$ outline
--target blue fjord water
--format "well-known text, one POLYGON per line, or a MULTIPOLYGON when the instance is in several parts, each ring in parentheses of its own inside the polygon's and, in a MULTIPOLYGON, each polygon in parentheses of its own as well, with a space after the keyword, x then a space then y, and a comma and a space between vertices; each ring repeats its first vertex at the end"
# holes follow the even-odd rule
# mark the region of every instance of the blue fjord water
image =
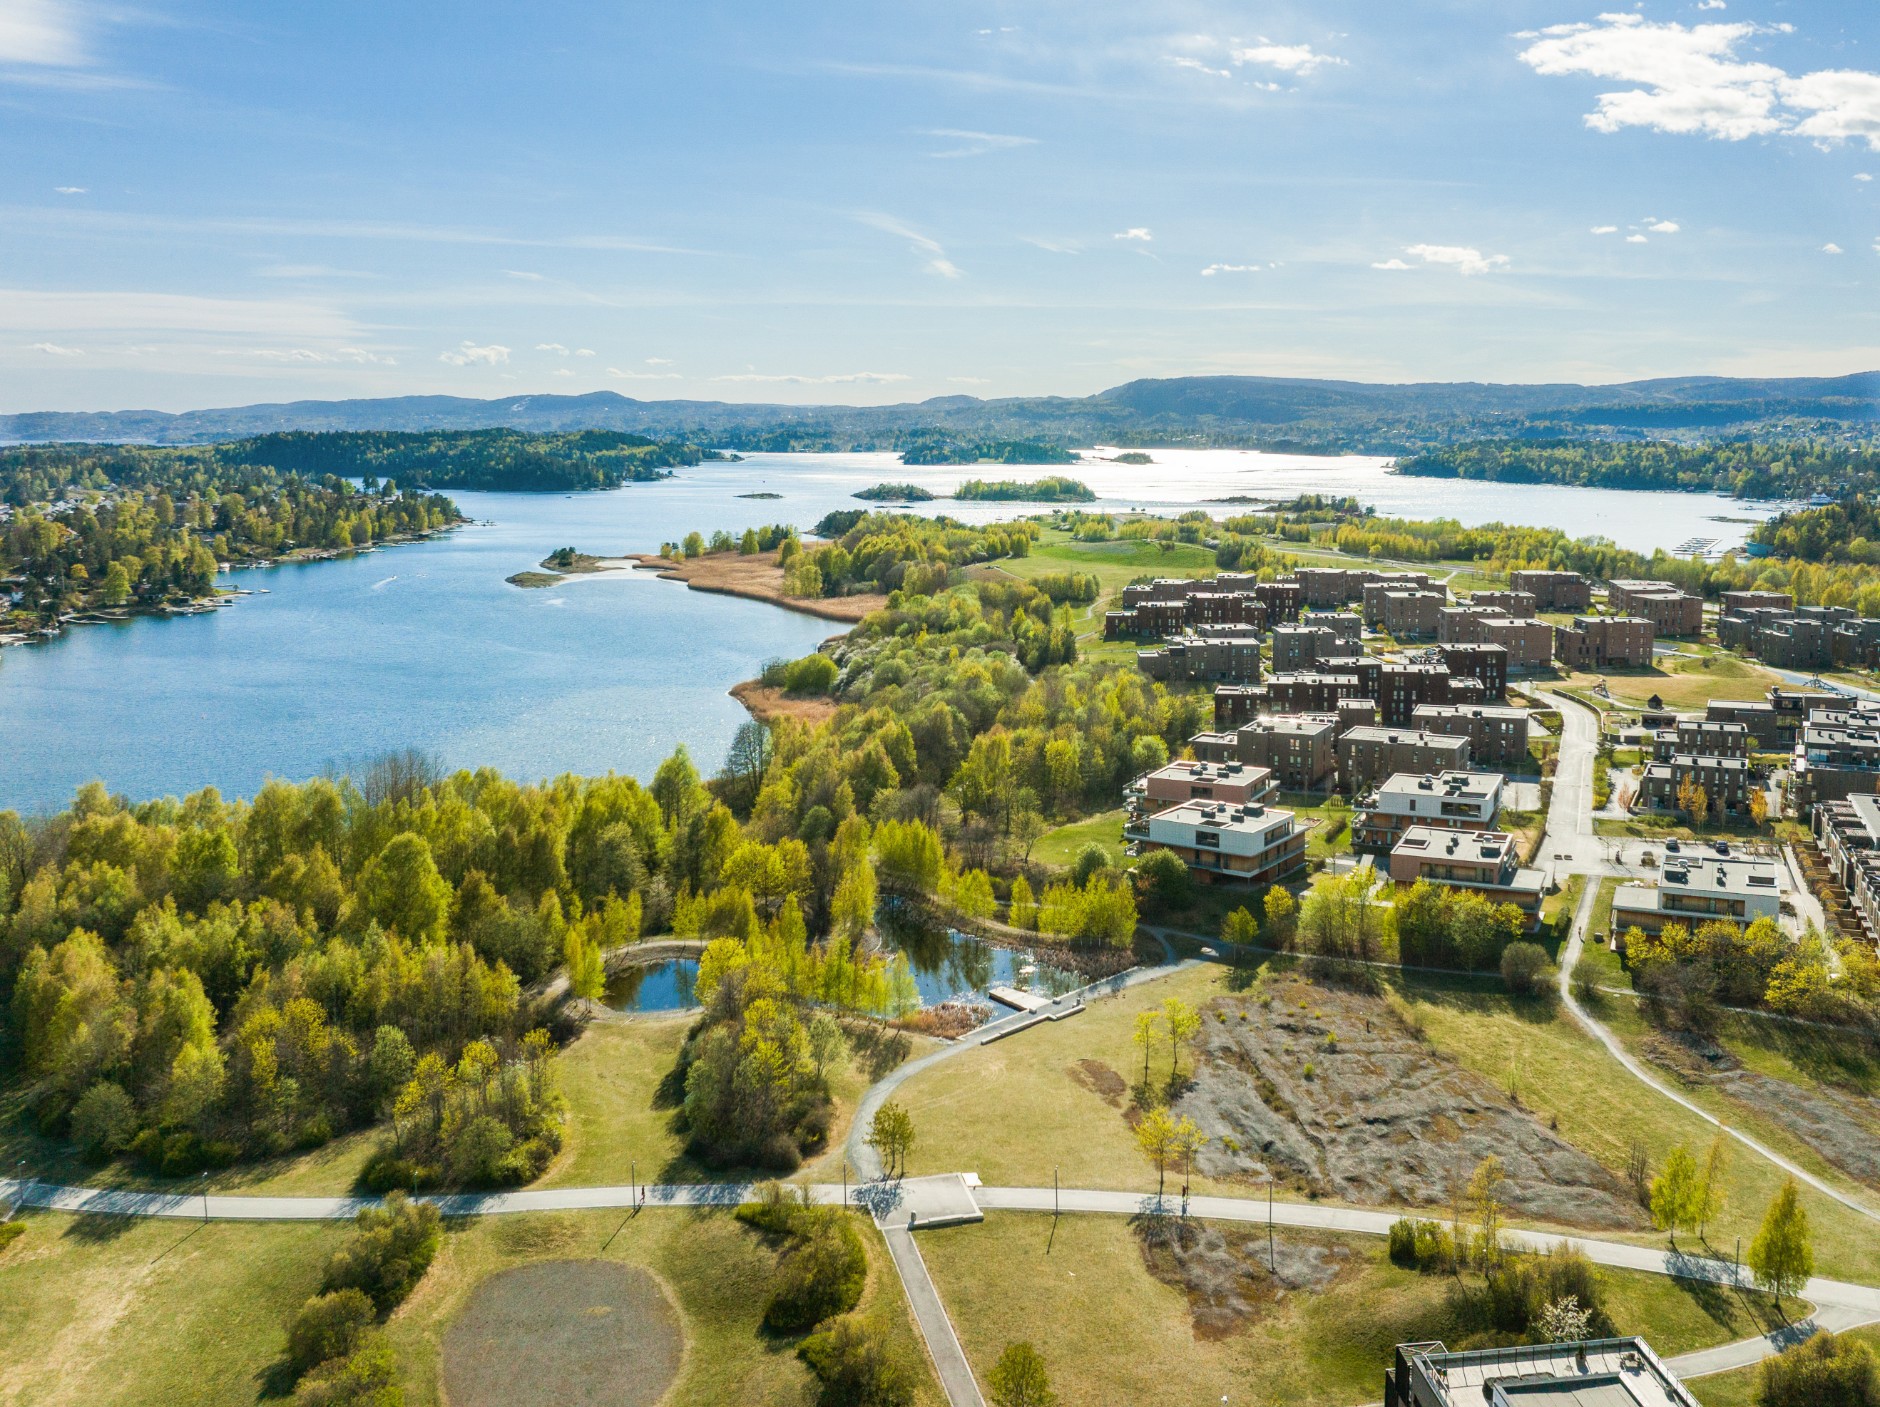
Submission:
MULTIPOLYGON (((911 468, 889 455, 764 455, 683 469, 671 480, 594 494, 453 494, 475 524, 436 540, 333 561, 233 573, 229 584, 268 591, 207 615, 78 628, 51 642, 0 654, 0 808, 55 809, 92 777, 131 797, 184 793, 212 783, 228 795, 249 795, 270 775, 298 779, 394 748, 423 747, 451 766, 490 766, 521 778, 612 770, 644 777, 679 743, 687 743, 702 768, 716 767, 744 712, 724 691, 772 657, 805 654, 840 625, 738 598, 690 592, 646 573, 575 579, 550 589, 521 591, 503 580, 565 545, 605 554, 651 550, 692 530, 734 530, 780 520, 807 528, 833 508, 855 508, 854 490, 883 480, 914 481, 942 494, 970 475, 1034 477, 1048 470, 911 468)), ((1704 535, 1740 542, 1744 528, 1717 522, 1718 515, 1747 516, 1745 506, 1706 495, 1464 483, 1393 476, 1382 459, 1159 450, 1150 469, 1090 461, 1071 470, 1101 496, 1097 507, 1234 511, 1222 498, 1349 492, 1389 514, 1552 524, 1645 550, 1704 535)), ((924 507, 981 522, 1031 511, 1022 505, 933 503, 924 507)))

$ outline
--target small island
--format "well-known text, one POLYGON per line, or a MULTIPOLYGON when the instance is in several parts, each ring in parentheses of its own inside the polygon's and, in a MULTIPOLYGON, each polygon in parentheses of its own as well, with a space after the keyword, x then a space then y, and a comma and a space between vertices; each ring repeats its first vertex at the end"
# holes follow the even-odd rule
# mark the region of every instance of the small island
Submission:
POLYGON ((882 483, 856 492, 851 496, 857 499, 868 501, 901 502, 929 502, 936 497, 931 491, 912 483, 882 483))
POLYGON ((759 491, 757 492, 744 493, 734 496, 739 499, 756 500, 779 500, 784 496, 779 493, 767 491, 759 491))
POLYGON ((540 563, 540 570, 526 570, 505 578, 508 583, 525 589, 547 587, 562 583, 568 576, 621 570, 634 566, 634 558, 608 558, 582 552, 572 547, 563 547, 553 552, 540 563))
POLYGON ((1155 461, 1147 453, 1139 451, 1126 451, 1113 457, 1109 462, 1120 464, 1138 466, 1152 465, 1155 461))
POLYGON ((973 478, 960 485, 952 497, 964 501, 1000 501, 1057 503, 1094 501, 1097 495, 1081 481, 1065 476, 1052 475, 1028 482, 1012 480, 985 481, 973 478))

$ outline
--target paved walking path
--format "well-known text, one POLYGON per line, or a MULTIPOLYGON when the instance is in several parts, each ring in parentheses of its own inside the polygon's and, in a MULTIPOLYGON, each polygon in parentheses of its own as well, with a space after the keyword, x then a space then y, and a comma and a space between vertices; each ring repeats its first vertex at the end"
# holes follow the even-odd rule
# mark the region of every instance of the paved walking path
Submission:
MULTIPOLYGON (((1733 1128, 1658 1078, 1576 999, 1572 989, 1572 972, 1581 955, 1598 894, 1598 867, 1583 869, 1576 863, 1571 871, 1588 876, 1559 965, 1558 986, 1564 1008, 1634 1079, 1716 1128, 1799 1181, 1865 1218, 1880 1222, 1880 1210, 1832 1185, 1739 1129, 1733 1128)), ((1591 838, 1591 773, 1597 738, 1592 709, 1566 696, 1550 696, 1562 711, 1563 729, 1556 784, 1547 821, 1545 848, 1548 854, 1580 853, 1585 839, 1591 838)))
MULTIPOLYGON (((191 1219, 300 1221, 346 1219, 378 1199, 350 1197, 280 1197, 132 1192, 0 1180, 0 1196, 66 1212, 191 1219)), ((839 1205, 846 1191, 852 1201, 875 1214, 952 1407, 984 1407, 952 1323, 902 1217, 900 1189, 893 1183, 871 1183, 845 1189, 842 1184, 817 1184, 806 1189, 816 1203, 839 1205)), ((753 1183, 570 1188, 431 1198, 447 1215, 466 1216, 591 1209, 732 1206, 756 1196, 753 1183)), ((1880 1288, 1817 1277, 1804 1286, 1803 1297, 1817 1306, 1815 1314, 1793 1328, 1667 1360, 1681 1376, 1697 1376, 1750 1365, 1818 1329, 1840 1330, 1880 1321, 1880 1288)), ((1189 1199, 1188 1212, 1195 1218, 1290 1227, 1384 1237, 1400 1212, 1202 1195, 1189 1199)), ((1504 1238, 1508 1246, 1539 1251, 1570 1243, 1599 1265, 1727 1285, 1747 1283, 1742 1271, 1730 1261, 1629 1243, 1511 1231, 1504 1238)), ((974 1189, 972 1198, 984 1210, 1133 1216, 1158 1207, 1155 1193, 1095 1189, 1023 1187, 974 1189)), ((1175 1212, 1180 1202, 1165 1197, 1160 1208, 1175 1212)))

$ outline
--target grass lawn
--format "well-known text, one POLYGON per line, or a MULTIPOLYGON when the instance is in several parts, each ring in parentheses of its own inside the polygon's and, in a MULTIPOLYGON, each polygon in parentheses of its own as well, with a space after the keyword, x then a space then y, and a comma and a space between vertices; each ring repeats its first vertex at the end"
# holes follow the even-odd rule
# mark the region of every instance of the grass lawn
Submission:
MULTIPOLYGON (((34 1213, 27 1234, 0 1259, 0 1404, 246 1404, 279 1399, 288 1385, 279 1376, 284 1321, 318 1285, 326 1259, 351 1232, 345 1223, 194 1223, 34 1213)), ((759 1330, 777 1259, 761 1237, 723 1212, 658 1210, 622 1222, 618 1212, 501 1216, 449 1223, 443 1248, 418 1290, 388 1323, 410 1407, 438 1403, 439 1342, 470 1291, 486 1274, 525 1262, 602 1256, 647 1267, 661 1281, 683 1320, 689 1349, 669 1404, 801 1403, 810 1376, 794 1356, 797 1339, 772 1338, 759 1330)), ((942 1403, 891 1265, 876 1233, 862 1223, 872 1268, 863 1308, 882 1311, 916 1371, 921 1407, 942 1403)))
MULTIPOLYGON (((1634 1139, 1644 1147, 1653 1170, 1680 1143, 1700 1158, 1715 1132, 1711 1125, 1646 1090, 1621 1069, 1595 1040, 1550 1002, 1515 999, 1493 991, 1435 979, 1403 980, 1402 991, 1422 1018, 1433 1046, 1505 1088, 1512 1076, 1525 1105, 1546 1120, 1558 1119, 1558 1134, 1616 1172, 1623 1172, 1634 1139)), ((1800 1192, 1813 1229, 1818 1274, 1867 1282, 1880 1276, 1880 1243, 1871 1222, 1804 1186, 1800 1192)), ((1731 1145, 1726 1178, 1726 1207, 1709 1229, 1710 1245, 1726 1252, 1740 1235, 1745 1245, 1754 1237, 1764 1210, 1785 1179, 1781 1172, 1740 1145, 1731 1145)), ((1641 1021, 1629 1000, 1612 997, 1599 1011, 1625 1039, 1629 1024, 1641 1021)), ((1825 1171, 1820 1159, 1788 1140, 1768 1140, 1811 1170, 1825 1171)), ((1720 1105, 1718 1110, 1738 1122, 1736 1107, 1720 1105)), ((1662 1239, 1646 1235, 1635 1239, 1652 1244, 1662 1239)))
POLYGON ((1102 593, 1108 595, 1142 576, 1193 577, 1212 576, 1218 572, 1213 551, 1193 544, 1162 544, 1133 539, 1098 542, 1079 542, 1060 529, 1046 529, 1027 557, 1001 560, 997 565, 1015 576, 1027 578, 1072 569, 1098 576, 1102 593))
MULTIPOLYGON (((1281 1232, 1290 1244, 1309 1239, 1351 1253, 1335 1286, 1319 1293, 1295 1292, 1265 1307, 1264 1317, 1226 1335, 1196 1333, 1185 1293, 1149 1273, 1126 1219, 1102 1216, 1017 1213, 994 1213, 983 1224, 924 1232, 920 1247, 982 1384, 1008 1341, 1027 1339, 1041 1351, 1064 1407, 1114 1403, 1166 1404, 1226 1401, 1334 1406, 1373 1399, 1397 1342, 1457 1337, 1447 1277, 1422 1275, 1389 1265, 1381 1239, 1281 1232)), ((1657 1276, 1605 1271, 1606 1301, 1622 1333, 1643 1332, 1661 1352, 1676 1353, 1754 1334, 1767 1304, 1746 1304, 1657 1276)))
MULTIPOLYGON (((672 1210, 649 1211, 624 1221, 617 1211, 484 1218, 454 1225, 427 1277, 390 1323, 410 1407, 430 1407, 440 1401, 437 1382, 440 1341, 474 1287, 491 1273, 528 1261, 602 1256, 644 1266, 660 1280, 681 1317, 688 1342, 680 1378, 662 1407, 714 1407, 722 1403, 801 1404, 811 1376, 794 1355, 799 1338, 767 1336, 760 1328, 777 1261, 762 1237, 723 1211, 672 1210)), ((918 1403, 931 1407, 943 1402, 906 1308, 906 1300, 877 1232, 860 1222, 870 1259, 869 1287, 861 1308, 885 1314, 900 1348, 917 1368, 918 1403)))
POLYGON ((208 1407, 253 1403, 267 1395, 282 1348, 284 1321, 319 1284, 326 1259, 350 1231, 344 1224, 248 1224, 73 1216, 36 1212, 26 1215, 27 1233, 0 1258, 0 1389, 0 1404, 45 1407, 184 1402, 208 1407))
MULTIPOLYGON (((1759 1366, 1688 1380, 1685 1385, 1705 1407, 1756 1407, 1756 1391, 1760 1374, 1759 1366)), ((1880 1353, 1880 1326, 1867 1326, 1847 1331, 1845 1337, 1865 1343, 1880 1353)))
MULTIPOLYGON (((1014 1038, 974 1048, 918 1074, 902 1085, 896 1097, 910 1112, 919 1137, 911 1163, 915 1175, 947 1171, 976 1172, 987 1185, 1049 1185, 1058 1166, 1067 1184, 1103 1188, 1153 1188, 1154 1171, 1139 1151, 1120 1104, 1112 1104, 1094 1090, 1078 1061, 1099 1061, 1128 1081, 1140 1077, 1142 1054, 1131 1038, 1135 1013, 1157 1007, 1171 994, 1197 1005, 1227 990, 1228 969, 1206 964, 1089 1004, 1081 1016, 1033 1028, 1014 1038)), ((1206 1185, 1231 1196, 1248 1192, 1244 1185, 1206 1185)), ((1166 1074, 1168 1056, 1162 1051, 1157 1064, 1166 1074)))
POLYGON ((1746 817, 1719 824, 1713 821, 1698 829, 1670 814, 1642 813, 1625 819, 1598 818, 1594 821, 1595 835, 1611 838, 1638 838, 1661 841, 1668 838, 1706 843, 1718 840, 1741 841, 1769 841, 1772 835, 1767 827, 1757 827, 1746 817))
MULTIPOLYGON (((766 1173, 712 1168, 686 1154, 683 1135, 673 1127, 680 1091, 662 1087, 673 1068, 693 1016, 635 1018, 595 1022, 566 1052, 562 1078, 570 1112, 562 1154, 537 1186, 625 1185, 633 1175, 644 1181, 681 1183, 741 1179, 766 1173)), ((831 1085, 837 1108, 826 1154, 804 1166, 803 1177, 840 1178, 840 1152, 856 1104, 873 1079, 864 1057, 853 1053, 831 1069, 831 1085)), ((911 1037, 908 1050, 915 1056, 934 1045, 927 1037, 911 1037)))
POLYGON ((1781 682, 1774 673, 1751 662, 1728 655, 1672 656, 1648 669, 1572 674, 1567 681, 1570 688, 1589 691, 1603 678, 1614 703, 1635 710, 1643 707, 1654 694, 1660 697, 1667 709, 1698 710, 1715 698, 1760 698, 1771 685, 1781 682))
POLYGON ((1124 860, 1122 830, 1125 811, 1119 808, 1080 821, 1057 827, 1041 836, 1033 845, 1031 855, 1033 861, 1043 864, 1069 866, 1086 844, 1096 843, 1102 846, 1113 865, 1120 866, 1124 860))

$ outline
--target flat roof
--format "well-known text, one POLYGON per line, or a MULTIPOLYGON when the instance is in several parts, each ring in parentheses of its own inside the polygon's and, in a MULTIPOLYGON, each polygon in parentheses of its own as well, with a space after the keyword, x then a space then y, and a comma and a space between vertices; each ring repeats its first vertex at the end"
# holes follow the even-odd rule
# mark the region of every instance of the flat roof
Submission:
POLYGON ((1161 778, 1190 781, 1199 780, 1218 780, 1234 782, 1255 782, 1271 775, 1270 769, 1254 764, 1239 762, 1212 762, 1199 760, 1179 759, 1144 774, 1143 780, 1161 778))
POLYGON ((1249 731, 1271 733, 1316 734, 1329 729, 1336 731, 1338 720, 1309 714, 1273 714, 1261 716, 1243 725, 1239 731, 1249 731))
POLYGON ((1480 1407, 1490 1401, 1489 1384, 1509 1403, 1542 1407, 1697 1407, 1694 1398, 1642 1339, 1615 1339, 1588 1342, 1449 1353, 1440 1344, 1401 1349, 1452 1407, 1480 1407))
POLYGON ((1513 838, 1509 833, 1494 831, 1472 832, 1420 825, 1407 827, 1392 850, 1443 856, 1489 863, 1499 863, 1513 854, 1513 838))
POLYGON ((1392 727, 1375 725, 1361 725, 1350 729, 1342 736, 1341 741, 1352 739, 1365 742, 1404 743, 1451 749, 1468 744, 1467 739, 1455 734, 1431 733, 1424 729, 1392 727))
POLYGON ((1501 773, 1459 770, 1448 770, 1434 775, 1403 772, 1394 774, 1378 788, 1380 795, 1386 793, 1410 795, 1435 794, 1455 798, 1488 798, 1499 792, 1506 781, 1501 773))
POLYGON ((1290 824, 1294 818, 1291 811, 1258 803, 1236 804, 1203 800, 1191 800, 1182 802, 1154 814, 1153 821, 1211 829, 1256 833, 1265 831, 1280 823, 1290 824))

